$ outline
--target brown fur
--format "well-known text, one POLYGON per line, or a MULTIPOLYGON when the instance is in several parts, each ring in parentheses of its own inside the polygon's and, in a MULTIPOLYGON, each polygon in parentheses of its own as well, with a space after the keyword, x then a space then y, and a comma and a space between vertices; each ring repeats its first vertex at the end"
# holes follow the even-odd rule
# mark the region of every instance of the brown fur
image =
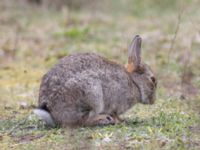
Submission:
POLYGON ((126 70, 130 73, 134 72, 135 70, 135 68, 132 63, 128 63, 125 67, 126 67, 126 70))
POLYGON ((81 54, 75 54, 65 57, 49 71, 43 76, 40 88, 39 97, 39 108, 47 110, 49 112, 56 123, 63 126, 86 125, 101 125, 114 124, 120 122, 121 120, 119 116, 138 102, 148 104, 152 104, 155 99, 155 93, 156 89, 154 84, 151 79, 153 73, 147 65, 143 65, 143 72, 127 70, 123 66, 92 53, 83 53, 81 54))

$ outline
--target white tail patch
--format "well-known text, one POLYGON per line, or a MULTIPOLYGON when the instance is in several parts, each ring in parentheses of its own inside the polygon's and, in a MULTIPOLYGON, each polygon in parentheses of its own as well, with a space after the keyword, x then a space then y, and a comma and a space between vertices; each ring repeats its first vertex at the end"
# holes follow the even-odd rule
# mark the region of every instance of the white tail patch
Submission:
POLYGON ((34 109, 33 112, 35 114, 39 117, 39 119, 43 120, 46 124, 46 125, 51 127, 55 127, 55 123, 52 117, 49 112, 46 111, 41 109, 34 109))

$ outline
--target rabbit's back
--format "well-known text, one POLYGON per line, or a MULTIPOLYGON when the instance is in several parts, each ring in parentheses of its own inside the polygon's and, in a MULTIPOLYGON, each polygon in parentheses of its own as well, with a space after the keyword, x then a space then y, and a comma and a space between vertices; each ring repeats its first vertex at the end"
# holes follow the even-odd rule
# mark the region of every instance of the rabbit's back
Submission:
POLYGON ((95 71, 92 73, 97 73, 95 74, 100 75, 106 73, 105 71, 107 71, 108 75, 110 72, 112 73, 116 72, 121 73, 119 72, 123 73, 125 69, 124 68, 124 67, 120 65, 106 59, 105 58, 93 53, 82 53, 78 54, 75 54, 64 57, 52 70, 52 72, 55 68, 55 71, 59 71, 61 74, 61 72, 69 77, 74 77, 74 75, 88 71, 95 71))

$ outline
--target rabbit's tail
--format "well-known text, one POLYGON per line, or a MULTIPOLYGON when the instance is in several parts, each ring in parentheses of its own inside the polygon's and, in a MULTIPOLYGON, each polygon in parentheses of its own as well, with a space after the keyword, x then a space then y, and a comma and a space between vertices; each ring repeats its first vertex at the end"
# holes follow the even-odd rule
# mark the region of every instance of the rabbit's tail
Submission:
POLYGON ((55 127, 56 126, 55 122, 52 117, 50 113, 46 110, 45 109, 37 108, 38 109, 34 109, 33 112, 35 114, 42 120, 46 123, 47 126, 51 127, 55 127))

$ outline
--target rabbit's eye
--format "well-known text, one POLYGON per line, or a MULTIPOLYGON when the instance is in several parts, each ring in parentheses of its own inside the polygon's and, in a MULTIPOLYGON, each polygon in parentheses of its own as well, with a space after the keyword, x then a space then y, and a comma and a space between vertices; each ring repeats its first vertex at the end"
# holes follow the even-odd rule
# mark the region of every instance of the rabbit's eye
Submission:
POLYGON ((156 85, 154 86, 157 86, 157 82, 155 78, 156 77, 151 77, 151 81, 156 85))
POLYGON ((151 77, 152 82, 155 83, 156 81, 155 77, 151 77))

